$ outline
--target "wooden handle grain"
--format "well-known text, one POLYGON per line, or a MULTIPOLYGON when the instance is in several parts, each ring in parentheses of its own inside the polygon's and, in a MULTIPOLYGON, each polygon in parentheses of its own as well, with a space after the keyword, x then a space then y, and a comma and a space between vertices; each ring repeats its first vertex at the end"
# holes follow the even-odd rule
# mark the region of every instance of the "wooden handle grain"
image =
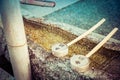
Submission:
POLYGON ((105 44, 115 33, 118 29, 119 28, 114 28, 102 41, 95 47, 86 55, 86 57, 90 57, 92 55, 105 44))
POLYGON ((89 34, 101 25, 105 20, 104 18, 101 20, 95 25, 87 31, 81 35, 79 36, 75 39, 68 43, 67 46, 69 46, 75 43, 89 34))

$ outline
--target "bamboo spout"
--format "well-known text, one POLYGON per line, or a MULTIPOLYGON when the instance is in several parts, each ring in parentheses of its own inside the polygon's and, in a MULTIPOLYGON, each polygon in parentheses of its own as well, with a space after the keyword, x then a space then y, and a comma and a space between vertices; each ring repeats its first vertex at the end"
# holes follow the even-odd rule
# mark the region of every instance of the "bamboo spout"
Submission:
POLYGON ((43 1, 31 0, 26 0, 28 1, 24 0, 20 0, 21 3, 26 4, 34 5, 38 6, 47 7, 55 7, 56 3, 55 5, 55 2, 51 1, 43 1))

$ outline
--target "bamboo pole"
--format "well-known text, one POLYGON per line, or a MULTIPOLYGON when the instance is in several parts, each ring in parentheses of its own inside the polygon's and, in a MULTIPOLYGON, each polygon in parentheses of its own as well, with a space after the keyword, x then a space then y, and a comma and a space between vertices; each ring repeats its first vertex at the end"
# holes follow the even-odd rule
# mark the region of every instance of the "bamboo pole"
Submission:
POLYGON ((67 46, 69 46, 75 43, 89 34, 101 25, 105 20, 104 18, 101 20, 91 28, 87 31, 81 35, 79 36, 75 39, 68 43, 67 46))
POLYGON ((23 22, 20 10, 20 7, 19 0, 0 0, 1 15, 4 28, 4 31, 6 39, 9 52, 10 57, 10 61, 11 61, 14 74, 16 80, 31 80, 31 72, 30 63, 28 50, 26 38, 24 28, 23 22))
POLYGON ((56 3, 55 5, 55 2, 51 1, 42 1, 30 0, 25 1, 27 0, 20 0, 21 3, 25 4, 29 4, 38 6, 47 7, 55 7, 56 3))
POLYGON ((92 55, 105 44, 112 36, 112 35, 116 34, 115 33, 118 29, 119 28, 114 28, 102 41, 95 47, 86 55, 86 57, 90 57, 92 55))

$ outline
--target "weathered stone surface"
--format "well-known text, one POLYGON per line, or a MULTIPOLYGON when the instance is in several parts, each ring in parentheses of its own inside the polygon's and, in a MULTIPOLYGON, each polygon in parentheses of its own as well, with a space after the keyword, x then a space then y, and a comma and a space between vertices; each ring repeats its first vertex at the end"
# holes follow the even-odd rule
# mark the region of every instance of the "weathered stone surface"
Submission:
POLYGON ((2 69, 0 67, 0 80, 15 80, 11 75, 2 69))
POLYGON ((6 41, 5 40, 4 33, 2 27, 0 27, 0 55, 3 55, 5 52, 6 41))

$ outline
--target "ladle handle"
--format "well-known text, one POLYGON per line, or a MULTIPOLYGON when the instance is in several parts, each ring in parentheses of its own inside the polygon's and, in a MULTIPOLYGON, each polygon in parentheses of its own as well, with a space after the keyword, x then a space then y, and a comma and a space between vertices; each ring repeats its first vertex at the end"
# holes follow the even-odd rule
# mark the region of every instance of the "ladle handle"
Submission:
POLYGON ((69 46, 75 43, 81 39, 86 36, 97 28, 106 20, 104 18, 101 20, 95 25, 87 31, 81 35, 79 36, 75 39, 68 43, 67 46, 69 46))
POLYGON ((101 48, 104 44, 105 43, 113 36, 118 29, 119 28, 114 28, 102 41, 95 47, 85 56, 88 57, 89 57, 94 54, 97 50, 101 48))

